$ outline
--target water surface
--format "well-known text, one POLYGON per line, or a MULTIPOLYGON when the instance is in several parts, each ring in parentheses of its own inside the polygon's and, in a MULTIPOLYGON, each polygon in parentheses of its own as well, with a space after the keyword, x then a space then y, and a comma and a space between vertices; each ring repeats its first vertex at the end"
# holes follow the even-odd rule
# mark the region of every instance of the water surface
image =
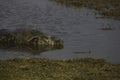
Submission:
POLYGON ((120 21, 115 20, 111 19, 107 19, 95 18, 101 15, 95 15, 94 11, 83 7, 84 8, 77 9, 79 8, 70 7, 66 7, 62 5, 58 5, 57 3, 49 1, 50 0, 0 0, 0 29, 10 29, 12 30, 20 28, 28 28, 35 29, 41 31, 50 35, 53 35, 61 38, 64 42, 64 49, 58 50, 49 51, 37 54, 33 54, 25 52, 16 51, 4 50, 0 49, 0 59, 19 58, 19 57, 23 58, 38 57, 53 59, 63 59, 82 58, 86 57, 99 58, 103 58, 114 63, 120 63, 120 36, 119 38, 120 30, 120 21), (109 30, 105 31, 99 29, 103 27, 107 27, 109 26, 113 28, 113 30, 109 30), (80 52, 86 52, 84 53, 78 53, 80 52), (92 53, 87 53, 90 51, 92 53))

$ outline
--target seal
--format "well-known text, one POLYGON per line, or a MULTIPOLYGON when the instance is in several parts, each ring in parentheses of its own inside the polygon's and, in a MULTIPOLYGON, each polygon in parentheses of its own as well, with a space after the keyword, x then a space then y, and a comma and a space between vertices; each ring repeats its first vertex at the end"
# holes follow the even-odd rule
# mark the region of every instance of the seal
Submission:
POLYGON ((5 29, 1 29, 0 32, 0 48, 25 48, 23 49, 28 48, 30 48, 32 50, 45 50, 58 49, 62 49, 63 47, 63 40, 60 39, 60 38, 53 36, 48 35, 39 31, 31 29, 19 29, 12 31, 5 29))

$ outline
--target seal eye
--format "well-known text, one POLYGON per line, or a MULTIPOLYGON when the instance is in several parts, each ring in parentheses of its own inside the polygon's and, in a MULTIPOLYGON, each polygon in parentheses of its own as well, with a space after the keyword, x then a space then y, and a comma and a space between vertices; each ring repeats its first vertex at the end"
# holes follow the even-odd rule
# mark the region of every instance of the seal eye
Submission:
POLYGON ((32 39, 29 41, 31 44, 37 44, 38 40, 38 38, 36 37, 32 39))

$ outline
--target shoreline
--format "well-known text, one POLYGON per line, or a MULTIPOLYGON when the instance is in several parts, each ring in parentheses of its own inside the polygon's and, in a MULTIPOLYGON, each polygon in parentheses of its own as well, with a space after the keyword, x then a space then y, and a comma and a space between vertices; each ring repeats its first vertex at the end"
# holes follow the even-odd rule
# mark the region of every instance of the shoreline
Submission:
POLYGON ((90 79, 103 80, 109 79, 110 80, 114 80, 112 79, 119 80, 120 78, 120 64, 112 64, 103 59, 99 59, 85 58, 78 59, 64 60, 53 60, 37 58, 33 58, 31 59, 18 59, 4 60, 0 60, 0 74, 1 80, 57 80, 86 80, 90 79))
POLYGON ((120 0, 115 0, 117 1, 111 0, 73 0, 75 1, 71 0, 52 0, 50 1, 54 1, 59 4, 64 5, 67 7, 74 7, 78 8, 85 7, 89 9, 93 9, 96 11, 94 12, 101 15, 101 18, 111 18, 116 20, 120 20, 120 14, 119 16, 120 10, 120 0))

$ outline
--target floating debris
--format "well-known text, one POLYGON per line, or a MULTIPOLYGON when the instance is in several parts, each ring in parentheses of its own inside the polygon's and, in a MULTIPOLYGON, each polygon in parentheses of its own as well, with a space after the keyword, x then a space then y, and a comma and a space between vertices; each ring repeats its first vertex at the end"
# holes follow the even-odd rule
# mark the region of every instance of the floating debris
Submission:
POLYGON ((73 52, 76 54, 86 54, 84 53, 90 54, 91 53, 90 49, 89 51, 85 51, 73 52))
POLYGON ((108 26, 109 27, 104 27, 98 29, 100 30, 113 30, 113 28, 108 26))

